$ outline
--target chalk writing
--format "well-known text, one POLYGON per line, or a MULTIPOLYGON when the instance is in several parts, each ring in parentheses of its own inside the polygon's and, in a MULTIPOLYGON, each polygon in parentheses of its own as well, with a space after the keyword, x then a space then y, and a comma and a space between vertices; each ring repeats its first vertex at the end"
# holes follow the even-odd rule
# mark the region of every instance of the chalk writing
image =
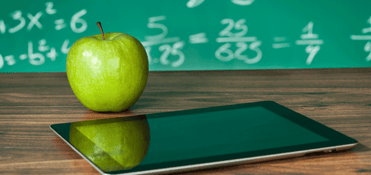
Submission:
POLYGON ((189 0, 187 3, 187 7, 189 8, 193 8, 198 6, 204 2, 204 0, 189 0))
POLYGON ((275 49, 287 48, 290 47, 290 43, 288 42, 287 41, 287 37, 274 37, 273 39, 275 43, 272 44, 272 47, 275 49))
POLYGON ((149 64, 153 64, 159 62, 163 65, 167 66, 168 64, 172 67, 178 67, 182 65, 184 63, 185 57, 184 53, 181 50, 185 44, 185 42, 184 41, 180 41, 180 37, 176 37, 166 38, 168 31, 168 29, 165 24, 161 23, 162 22, 166 20, 166 16, 158 16, 154 17, 149 17, 147 27, 150 29, 157 29, 161 31, 159 34, 150 36, 146 36, 146 41, 143 41, 142 43, 146 50, 148 57, 149 64), (151 54, 152 52, 152 47, 156 45, 161 45, 157 48, 161 53, 160 58, 152 58, 151 54), (177 57, 177 59, 173 61, 169 61, 170 56, 171 57, 177 57))
POLYGON ((367 41, 364 47, 364 51, 369 53, 368 54, 365 59, 367 62, 371 61, 371 35, 367 33, 371 33, 371 16, 370 17, 367 21, 367 22, 370 26, 370 27, 364 28, 362 30, 363 35, 352 35, 350 36, 351 40, 365 40, 367 41))
MULTIPOLYGON (((252 4, 255 0, 231 0, 232 3, 242 6, 247 6, 252 4)), ((196 7, 200 5, 205 1, 203 0, 189 0, 186 5, 187 5, 188 8, 192 8, 196 7)))
POLYGON ((47 2, 45 3, 46 7, 46 10, 45 10, 47 14, 52 15, 56 13, 58 11, 55 9, 53 9, 53 4, 54 6, 53 2, 47 2))
POLYGON ((302 40, 297 40, 296 43, 298 45, 307 45, 307 47, 305 49, 306 53, 308 53, 309 54, 306 61, 306 64, 309 65, 311 64, 315 56, 318 52, 320 49, 320 45, 324 44, 322 39, 317 39, 319 38, 318 34, 314 34, 313 31, 313 23, 311 20, 302 30, 304 33, 300 36, 302 40))
POLYGON ((254 1, 255 0, 231 0, 233 3, 238 5, 245 6, 251 5, 254 1))
POLYGON ((236 21, 236 22, 232 19, 227 18, 222 20, 220 24, 228 24, 221 32, 220 30, 219 36, 216 40, 216 42, 221 43, 225 43, 216 50, 215 56, 218 60, 226 62, 230 61, 235 58, 244 62, 248 64, 254 64, 260 61, 262 57, 262 52, 258 47, 263 43, 257 40, 256 36, 244 36, 248 33, 248 28, 246 24, 245 25, 246 19, 240 19, 236 21), (255 52, 257 56, 250 58, 242 53, 248 49, 249 49, 255 52), (236 50, 234 51, 231 50, 232 44, 230 44, 235 42, 236 50), (247 42, 252 42, 248 46, 247 42))
MULTIPOLYGON (((48 60, 55 61, 59 55, 60 55, 55 47, 48 45, 46 38, 38 40, 37 42, 32 41, 28 41, 26 45, 27 47, 27 53, 22 53, 18 55, 18 59, 16 55, 12 54, 6 55, 4 56, 0 54, 0 69, 4 67, 5 65, 12 66, 16 64, 18 60, 22 61, 27 59, 30 64, 35 66, 39 66, 43 64, 48 60)), ((27 31, 31 31, 35 29, 43 30, 43 24, 39 21, 45 15, 55 15, 58 11, 54 6, 53 2, 46 2, 45 5, 46 7, 45 12, 41 11, 34 14, 26 13, 26 18, 21 10, 15 10, 9 14, 10 19, 16 21, 16 24, 13 26, 7 26, 5 21, 2 18, 0 21, 0 33, 3 34, 15 34, 20 31, 25 27, 27 31)), ((75 33, 81 33, 87 30, 87 23, 82 17, 87 14, 87 9, 83 9, 73 14, 71 18, 70 23, 71 30, 75 33)), ((59 31, 67 27, 67 25, 63 19, 58 19, 54 21, 55 25, 55 30, 59 31)), ((60 50, 62 54, 67 54, 71 46, 69 39, 65 39, 62 45, 60 50)))
POLYGON ((197 44, 206 43, 208 42, 208 40, 206 36, 206 33, 197 33, 199 34, 190 35, 189 38, 189 43, 193 44, 197 44))

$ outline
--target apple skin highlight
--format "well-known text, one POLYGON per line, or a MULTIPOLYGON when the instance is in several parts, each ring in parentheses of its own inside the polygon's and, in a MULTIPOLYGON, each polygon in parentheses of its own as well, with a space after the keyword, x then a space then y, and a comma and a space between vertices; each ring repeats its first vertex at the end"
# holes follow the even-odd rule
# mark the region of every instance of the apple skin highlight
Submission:
POLYGON ((149 70, 148 63, 148 58, 145 50, 142 44, 136 38, 124 33, 104 33, 105 40, 102 39, 102 35, 99 34, 79 39, 73 44, 67 56, 66 69, 67 67, 67 75, 71 88, 78 99, 85 107, 94 111, 101 112, 119 112, 127 109, 134 105, 140 97, 143 92, 147 82, 149 70))

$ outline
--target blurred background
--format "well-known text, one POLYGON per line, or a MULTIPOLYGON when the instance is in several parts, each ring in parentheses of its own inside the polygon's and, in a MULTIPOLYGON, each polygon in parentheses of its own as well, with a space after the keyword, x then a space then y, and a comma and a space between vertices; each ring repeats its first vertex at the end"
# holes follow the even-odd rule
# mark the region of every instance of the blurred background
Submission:
POLYGON ((46 0, 15 0, 11 1, 2 1, 0 7, 0 72, 66 72, 66 57, 72 44, 79 38, 101 33, 95 22, 101 21, 105 33, 110 32, 120 32, 129 34, 140 40, 145 47, 149 57, 150 71, 205 70, 277 69, 339 68, 362 67, 371 67, 371 1, 331 0, 220 0, 179 0, 175 1, 167 0, 147 1, 139 0, 134 1, 110 0, 105 1, 63 0, 54 1, 46 0))

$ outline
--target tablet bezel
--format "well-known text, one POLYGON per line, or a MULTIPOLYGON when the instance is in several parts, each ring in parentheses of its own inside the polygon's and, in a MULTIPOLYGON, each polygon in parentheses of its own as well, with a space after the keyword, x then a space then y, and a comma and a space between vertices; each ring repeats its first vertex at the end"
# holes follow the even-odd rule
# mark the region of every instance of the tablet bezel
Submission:
POLYGON ((147 119, 185 115, 200 113, 213 112, 225 110, 229 110, 243 108, 258 107, 262 107, 303 127, 329 140, 328 141, 299 145, 254 151, 217 156, 213 156, 209 157, 183 160, 180 161, 166 162, 141 166, 139 165, 131 169, 109 172, 104 172, 97 167, 80 152, 69 143, 69 127, 71 123, 57 124, 51 125, 50 128, 55 132, 69 145, 102 173, 109 174, 124 174, 139 173, 146 174, 146 173, 167 171, 172 169, 179 170, 185 167, 189 169, 198 169, 204 167, 209 167, 214 162, 215 165, 219 165, 223 162, 236 162, 232 160, 249 160, 249 158, 254 158, 261 157, 259 158, 269 157, 269 155, 298 155, 294 153, 301 153, 306 151, 304 150, 319 150, 326 148, 338 147, 342 145, 354 145, 358 143, 356 140, 345 135, 292 110, 273 101, 262 101, 260 102, 248 103, 214 107, 170 112, 148 114, 146 115, 147 119))

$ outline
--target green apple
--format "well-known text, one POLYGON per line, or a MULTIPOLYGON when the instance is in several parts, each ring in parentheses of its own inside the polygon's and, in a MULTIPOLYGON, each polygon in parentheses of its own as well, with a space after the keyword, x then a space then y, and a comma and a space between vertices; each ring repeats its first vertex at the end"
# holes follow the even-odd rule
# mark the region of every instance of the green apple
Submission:
POLYGON ((109 171, 115 171, 129 169, 138 165, 146 155, 149 147, 150 138, 150 134, 148 122, 145 117, 136 118, 130 117, 123 117, 121 118, 115 118, 99 120, 94 120, 77 122, 73 122, 70 128, 69 139, 70 143, 86 156, 90 160, 101 169, 106 172, 109 171))
POLYGON ((68 80, 72 90, 80 102, 86 107, 91 110, 99 112, 119 112, 127 109, 135 104, 143 92, 146 85, 149 71, 148 64, 148 58, 145 50, 142 44, 134 37, 124 33, 104 33, 99 22, 98 25, 101 30, 101 34, 81 38, 72 45, 67 56, 66 68, 68 80))

